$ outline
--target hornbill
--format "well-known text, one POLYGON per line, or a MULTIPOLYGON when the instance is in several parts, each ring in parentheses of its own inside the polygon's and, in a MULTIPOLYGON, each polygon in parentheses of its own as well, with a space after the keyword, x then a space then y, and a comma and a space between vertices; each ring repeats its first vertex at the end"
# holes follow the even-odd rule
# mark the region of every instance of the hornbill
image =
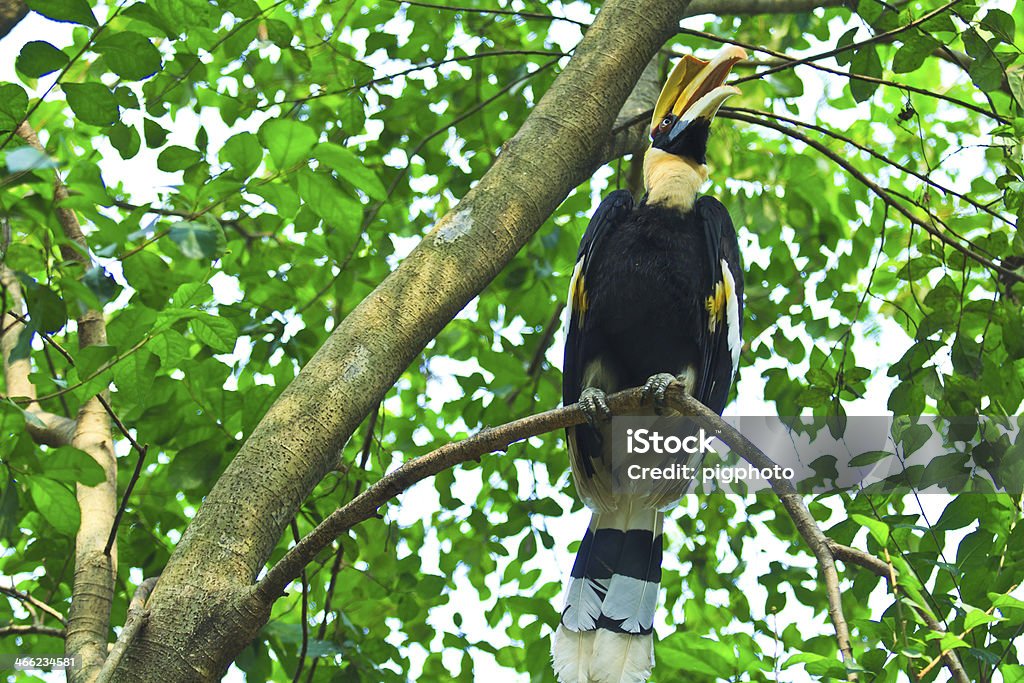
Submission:
POLYGON ((605 394, 640 385, 653 403, 636 414, 664 414, 665 390, 674 379, 680 381, 688 393, 719 414, 725 407, 738 364, 741 344, 743 283, 737 235, 726 208, 714 198, 697 194, 707 179, 706 154, 710 125, 723 102, 740 90, 723 84, 733 65, 747 56, 741 48, 727 47, 709 62, 686 55, 672 70, 655 107, 651 130, 652 143, 644 159, 645 198, 636 206, 628 190, 614 191, 603 200, 583 235, 570 285, 563 377, 563 404, 581 403, 589 423, 566 430, 573 477, 578 494, 593 513, 570 574, 560 622, 552 641, 553 666, 561 683, 641 683, 649 679, 654 662, 652 633, 661 573, 663 511, 678 502, 685 491, 685 482, 665 482, 656 489, 624 491, 613 484, 621 474, 612 468, 611 433, 605 394))

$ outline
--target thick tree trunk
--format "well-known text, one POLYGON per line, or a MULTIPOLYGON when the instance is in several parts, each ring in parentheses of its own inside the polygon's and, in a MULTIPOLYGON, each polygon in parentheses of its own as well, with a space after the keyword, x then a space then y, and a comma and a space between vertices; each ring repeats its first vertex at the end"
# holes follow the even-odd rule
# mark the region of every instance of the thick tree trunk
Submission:
POLYGON ((148 603, 149 622, 123 659, 115 680, 151 682, 218 679, 265 622, 270 608, 255 596, 251 584, 303 500, 326 473, 336 466, 338 454, 348 437, 425 345, 500 271, 572 189, 596 170, 611 154, 635 149, 635 130, 609 141, 609 131, 631 89, 658 48, 674 33, 689 1, 613 0, 606 4, 568 65, 479 184, 440 222, 402 264, 346 318, 273 406, 214 487, 178 545, 148 603))

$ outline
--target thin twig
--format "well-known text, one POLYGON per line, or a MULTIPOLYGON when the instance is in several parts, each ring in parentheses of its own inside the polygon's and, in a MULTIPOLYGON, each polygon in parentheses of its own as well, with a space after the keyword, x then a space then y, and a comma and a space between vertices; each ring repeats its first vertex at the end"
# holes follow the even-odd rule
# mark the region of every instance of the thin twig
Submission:
MULTIPOLYGON (((338 576, 343 565, 344 551, 343 545, 339 542, 334 557, 323 606, 324 617, 318 628, 317 639, 324 640, 328 626, 327 615, 331 612, 334 593, 336 588, 338 576)), ((371 411, 362 443, 358 464, 361 470, 365 470, 369 460, 375 438, 375 431, 382 407, 379 402, 377 407, 371 411)), ((313 658, 306 679, 306 683, 311 683, 320 658, 313 658)), ((361 493, 364 481, 361 477, 355 484, 352 499, 361 493)))
MULTIPOLYGON (((995 112, 971 103, 934 90, 928 90, 903 83, 856 73, 851 71, 844 71, 819 64, 814 61, 806 61, 802 65, 829 74, 898 89, 928 97, 945 101, 968 109, 1004 124, 1009 123, 1009 120, 995 112)), ((719 43, 735 45, 753 51, 769 54, 782 61, 767 66, 776 71, 795 67, 797 61, 785 54, 768 48, 698 30, 681 28, 678 33, 696 37, 719 43)), ((759 78, 767 72, 763 71, 735 80, 739 82, 759 78)), ((818 59, 817 55, 806 59, 818 59)), ((855 47, 864 43, 856 43, 855 47)), ((680 53, 673 52, 676 57, 680 53)))
POLYGON ((571 54, 558 51, 544 50, 493 50, 465 55, 456 56, 415 65, 400 71, 373 78, 354 85, 336 90, 326 90, 301 97, 271 101, 257 107, 258 110, 264 110, 278 105, 302 103, 321 98, 341 95, 391 81, 418 71, 436 69, 443 65, 450 63, 462 63, 492 57, 523 56, 546 56, 560 58, 571 54))
POLYGON ((560 302, 555 308, 548 322, 544 327, 542 336, 527 368, 523 382, 510 393, 506 400, 506 404, 511 406, 521 393, 524 387, 529 383, 525 380, 532 380, 539 372, 548 349, 561 323, 561 319, 565 306, 565 302, 560 302))
POLYGON ((135 446, 138 454, 136 465, 131 478, 123 494, 113 521, 104 550, 104 554, 109 556, 116 539, 119 526, 127 507, 131 495, 140 477, 148 450, 148 444, 138 447, 134 440, 132 440, 133 446, 135 446))
MULTIPOLYGON (((733 107, 732 111, 771 118, 793 125, 799 126, 822 134, 849 145, 900 171, 917 178, 942 193, 956 197, 964 201, 976 209, 985 213, 1003 222, 1012 228, 1016 228, 1016 224, 995 210, 965 194, 944 186, 925 175, 909 167, 894 161, 868 146, 858 143, 848 136, 825 127, 801 121, 795 118, 773 112, 739 107, 733 107)), ((954 234, 961 238, 967 240, 963 236, 950 230, 954 234)))
POLYGON ((375 203, 366 214, 362 224, 362 229, 366 230, 379 213, 380 210, 390 198, 400 182, 407 176, 410 170, 415 156, 433 139, 477 113, 524 82, 530 79, 556 64, 562 58, 556 58, 541 65, 534 71, 515 79, 498 90, 494 95, 478 103, 450 121, 445 123, 422 139, 418 143, 406 156, 407 162, 405 166, 392 181, 386 191, 386 198, 375 203))
POLYGON ((36 598, 25 592, 19 591, 12 586, 8 587, 0 585, 0 593, 4 594, 15 599, 22 603, 29 604, 45 612, 58 620, 63 624, 67 623, 65 617, 58 611, 46 603, 36 598))
POLYGON ((840 46, 824 52, 793 60, 788 63, 772 67, 752 75, 738 78, 734 83, 760 79, 769 74, 788 69, 811 62, 815 62, 881 42, 885 42, 895 36, 921 25, 931 19, 944 13, 960 2, 962 0, 950 0, 950 1, 910 22, 885 32, 877 34, 862 41, 840 46))
MULTIPOLYGON (((70 353, 57 342, 47 333, 40 330, 33 330, 43 340, 49 344, 63 356, 70 364, 74 365, 74 360, 70 353)), ((20 314, 12 310, 9 310, 5 313, 23 324, 28 325, 30 321, 27 317, 20 314)))
POLYGON ((142 582, 136 590, 130 602, 124 627, 119 637, 112 647, 108 656, 93 683, 108 683, 112 678, 124 655, 148 620, 149 613, 145 605, 157 582, 158 577, 150 577, 142 582))
MULTIPOLYGON (((897 574, 891 564, 858 550, 837 543, 829 539, 828 544, 835 558, 848 563, 860 566, 887 580, 890 589, 895 595, 898 589, 897 574)), ((941 657, 953 680, 959 683, 970 683, 970 679, 957 654, 954 650, 941 652, 941 657)), ((935 618, 928 609, 914 605, 915 610, 925 622, 930 629, 936 632, 946 632, 946 628, 935 618)))
MULTIPOLYGON (((293 683, 298 683, 301 677, 305 662, 306 655, 308 651, 308 583, 305 569, 304 567, 301 576, 301 644, 298 656, 298 664, 293 679, 293 683)), ((297 523, 294 518, 291 522, 291 528, 294 540, 297 544, 301 539, 297 523)))
POLYGON ((11 636, 38 635, 50 636, 63 639, 66 634, 65 629, 38 625, 9 624, 5 626, 0 627, 0 637, 11 636))
POLYGON ((895 200, 890 192, 870 179, 847 159, 821 143, 789 127, 768 119, 750 116, 728 108, 724 108, 719 112, 719 116, 767 127, 778 131, 811 147, 831 160, 864 185, 883 201, 904 216, 914 225, 923 229, 948 245, 979 263, 999 273, 1011 282, 1024 281, 1024 277, 996 263, 957 241, 934 226, 922 221, 901 203, 895 200))

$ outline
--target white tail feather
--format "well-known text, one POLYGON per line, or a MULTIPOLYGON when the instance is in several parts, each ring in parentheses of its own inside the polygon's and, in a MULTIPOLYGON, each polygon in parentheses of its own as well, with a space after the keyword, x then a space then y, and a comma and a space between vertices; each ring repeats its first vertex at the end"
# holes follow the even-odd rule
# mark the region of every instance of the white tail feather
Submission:
POLYGON ((589 683, 591 679, 587 670, 587 663, 591 661, 597 631, 581 632, 571 631, 559 624, 552 638, 552 656, 553 668, 560 683, 589 683))
POLYGON ((608 581, 581 577, 570 579, 566 595, 565 605, 563 609, 562 623, 572 631, 589 631, 596 628, 597 621, 601 614, 603 597, 609 590, 608 581))
POLYGON ((610 580, 605 600, 597 611, 614 620, 622 620, 621 628, 625 631, 638 633, 652 628, 659 594, 658 585, 653 582, 621 575, 614 575, 610 580))
POLYGON ((654 663, 653 637, 649 634, 645 635, 622 634, 599 629, 593 644, 593 654, 590 662, 588 683, 646 683, 650 678, 654 663))

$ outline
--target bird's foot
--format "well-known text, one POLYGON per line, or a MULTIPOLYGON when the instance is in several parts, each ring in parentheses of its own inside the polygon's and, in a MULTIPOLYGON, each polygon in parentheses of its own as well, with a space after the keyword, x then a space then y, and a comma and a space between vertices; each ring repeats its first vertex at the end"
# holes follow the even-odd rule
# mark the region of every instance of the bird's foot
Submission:
POLYGON ((583 411, 590 426, 597 429, 600 422, 605 422, 611 419, 611 412, 607 404, 605 392, 595 387, 588 387, 582 391, 579 401, 580 406, 583 411))
POLYGON ((650 377, 643 386, 642 395, 645 401, 650 400, 653 404, 656 414, 661 415, 664 413, 666 406, 666 392, 668 388, 673 382, 677 381, 676 377, 669 373, 659 373, 650 377))

